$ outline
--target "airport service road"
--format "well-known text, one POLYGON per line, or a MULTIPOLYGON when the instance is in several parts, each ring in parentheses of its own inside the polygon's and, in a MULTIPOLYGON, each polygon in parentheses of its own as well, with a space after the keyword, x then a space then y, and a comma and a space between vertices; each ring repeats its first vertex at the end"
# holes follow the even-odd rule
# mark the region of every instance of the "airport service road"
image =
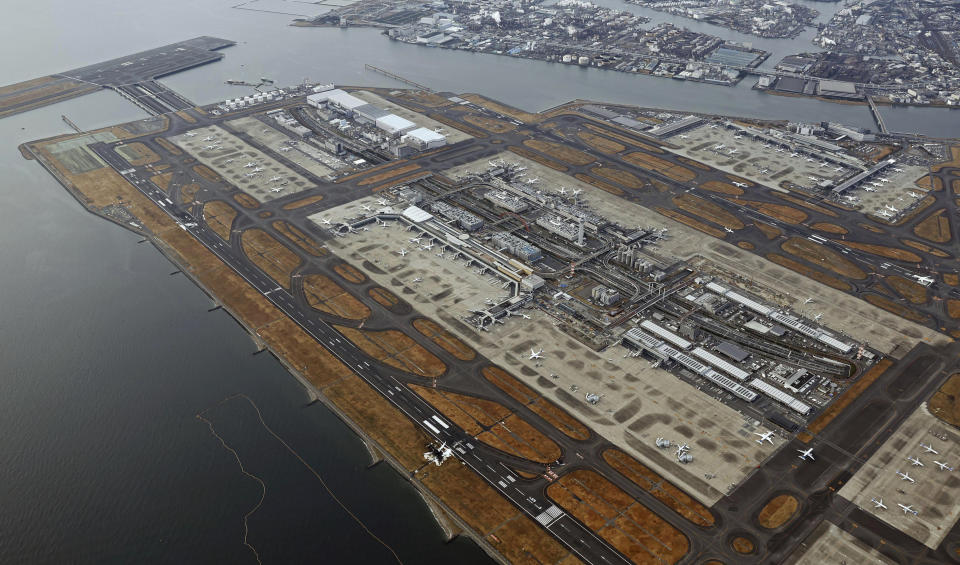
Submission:
POLYGON ((332 353, 342 362, 421 427, 434 439, 455 447, 456 456, 516 506, 546 529, 584 561, 594 564, 630 563, 625 558, 577 521, 567 515, 544 497, 544 483, 519 481, 504 461, 514 465, 513 461, 483 444, 475 445, 467 433, 452 423, 444 421, 434 408, 401 384, 396 377, 382 374, 361 351, 324 321, 307 315, 289 294, 223 242, 218 236, 199 222, 195 217, 172 202, 162 190, 134 170, 107 145, 100 143, 89 146, 92 150, 207 248, 332 353))

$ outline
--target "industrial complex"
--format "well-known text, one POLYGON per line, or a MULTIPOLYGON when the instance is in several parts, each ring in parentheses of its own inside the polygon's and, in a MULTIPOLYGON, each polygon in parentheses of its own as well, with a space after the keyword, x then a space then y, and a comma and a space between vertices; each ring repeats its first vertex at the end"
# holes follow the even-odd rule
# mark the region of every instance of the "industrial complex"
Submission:
MULTIPOLYGON (((955 234, 960 184, 960 145, 853 129, 842 124, 750 120, 599 103, 570 103, 536 115, 478 95, 307 83, 266 89, 206 106, 179 106, 165 93, 147 97, 148 120, 30 142, 21 147, 91 211, 152 241, 298 377, 311 394, 331 406, 494 558, 510 562, 662 563, 955 562, 958 558, 957 399, 960 284, 955 234)), ((202 63, 222 44, 209 39, 188 53, 202 63)))

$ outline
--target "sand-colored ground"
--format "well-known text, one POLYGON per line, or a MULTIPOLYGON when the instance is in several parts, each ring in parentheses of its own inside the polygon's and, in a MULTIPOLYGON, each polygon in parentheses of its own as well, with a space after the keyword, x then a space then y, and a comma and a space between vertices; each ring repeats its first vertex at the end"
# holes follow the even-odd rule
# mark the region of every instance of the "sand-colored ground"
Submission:
POLYGON ((305 298, 311 307, 320 311, 347 319, 354 320, 360 320, 369 317, 371 312, 369 308, 328 277, 321 274, 310 274, 303 277, 302 284, 305 298))
POLYGON ((761 527, 768 529, 776 529, 787 523, 796 513, 799 507, 799 502, 797 498, 788 494, 782 494, 771 499, 761 510, 757 516, 757 520, 761 527))
POLYGON ((569 169, 567 166, 559 162, 555 161, 523 147, 511 145, 507 147, 509 151, 555 170, 565 172, 569 169))
POLYGON ((888 558, 830 522, 824 520, 803 544, 798 544, 794 552, 783 564, 787 565, 811 565, 856 564, 895 565, 896 562, 888 558))
POLYGON ((564 476, 548 487, 547 494, 559 506, 575 517, 638 565, 650 564, 669 565, 676 563, 686 555, 689 549, 689 541, 683 533, 632 498, 626 493, 595 472, 586 470, 578 470, 564 476))
MULTIPOLYGON (((476 357, 476 352, 461 340, 448 331, 442 326, 434 321, 426 318, 414 320, 413 325, 415 329, 458 359, 464 361, 470 361, 476 357)), ((389 292, 384 289, 380 289, 385 292, 389 292)))
POLYGON ((170 142, 166 139, 161 137, 157 137, 153 139, 157 143, 172 155, 182 155, 182 150, 170 142))
POLYGON ((666 505, 691 522, 702 527, 711 527, 715 522, 715 518, 708 508, 695 500, 687 494, 632 457, 617 449, 608 449, 603 454, 604 459, 615 469, 640 487, 649 492, 666 505))
POLYGON ((157 174, 150 177, 150 181, 154 183, 158 187, 165 192, 169 192, 170 182, 173 176, 171 172, 166 172, 168 173, 157 174))
POLYGON ((769 241, 776 238, 783 234, 783 231, 776 227, 772 225, 762 222, 754 222, 754 226, 758 228, 765 236, 769 241))
POLYGON ((438 358, 417 343, 411 338, 399 330, 384 330, 380 331, 355 329, 343 326, 335 326, 337 330, 371 357, 386 364, 405 371, 422 376, 435 378, 443 374, 446 370, 446 365, 438 358))
POLYGON ((953 426, 960 428, 960 373, 956 373, 949 377, 935 394, 930 399, 928 405, 930 412, 939 419, 953 426))
POLYGON ((244 252, 253 263, 286 290, 290 288, 290 278, 294 270, 300 266, 302 260, 285 245, 265 231, 258 229, 245 230, 241 235, 241 241, 244 252))
POLYGON ((462 94, 461 98, 500 114, 508 116, 522 122, 529 123, 536 123, 543 119, 544 115, 527 112, 495 101, 478 94, 462 94))
POLYGON ((587 129, 623 143, 627 146, 655 153, 663 153, 666 151, 655 145, 655 141, 644 138, 646 142, 640 140, 640 138, 632 134, 620 134, 611 127, 603 126, 591 123, 584 124, 587 129))
POLYGON ((770 253, 766 255, 766 259, 772 262, 803 275, 811 279, 828 286, 843 291, 851 290, 851 285, 846 282, 813 268, 806 264, 801 262, 779 254, 770 253))
POLYGON ((489 132, 496 133, 504 133, 516 130, 516 127, 513 123, 485 116, 473 114, 463 116, 463 120, 473 125, 481 128, 489 132))
POLYGON ((904 306, 886 297, 872 294, 868 294, 863 297, 867 302, 897 315, 908 320, 919 323, 923 323, 929 320, 929 316, 917 311, 904 306))
POLYGON ((101 89, 97 85, 65 78, 50 76, 47 76, 5 86, 0 89, 0 118, 26 111, 71 98, 89 93, 101 89))
POLYGON ((557 406, 528 387, 499 367, 491 366, 483 368, 481 372, 486 379, 515 399, 523 403, 533 412, 542 418, 552 426, 573 439, 586 440, 590 434, 589 429, 567 412, 557 406))
POLYGON ((578 173, 574 176, 579 180, 606 191, 615 195, 624 195, 625 193, 622 189, 607 182, 595 178, 589 175, 581 173, 578 173))
POLYGON ((654 209, 668 218, 702 232, 717 238, 722 239, 726 237, 726 231, 709 225, 701 221, 679 212, 659 207, 655 207, 654 209))
POLYGON ((587 131, 582 131, 577 134, 581 140, 592 148, 603 153, 614 154, 626 150, 627 146, 603 136, 587 131))
POLYGON ((225 241, 229 240, 233 223, 237 216, 237 211, 231 205, 224 201, 216 200, 205 202, 203 209, 203 218, 206 224, 225 241))

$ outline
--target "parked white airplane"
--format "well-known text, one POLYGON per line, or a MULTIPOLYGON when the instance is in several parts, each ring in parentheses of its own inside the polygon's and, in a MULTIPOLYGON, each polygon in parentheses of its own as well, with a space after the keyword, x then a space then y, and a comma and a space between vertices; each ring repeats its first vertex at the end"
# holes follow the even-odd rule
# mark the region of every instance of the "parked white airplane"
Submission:
POLYGON ((835 172, 839 172, 843 170, 843 167, 837 167, 833 170, 835 170, 835 172))
POLYGON ((746 183, 742 183, 734 181, 731 182, 736 186, 742 188, 746 188, 748 185, 746 183))
POLYGON ((531 348, 531 353, 529 357, 529 360, 538 360, 543 359, 542 352, 543 354, 543 349, 537 350, 533 350, 535 349, 531 348))
POLYGON ((203 137, 202 141, 211 141, 215 139, 215 137, 213 136, 209 136, 204 138, 203 137))
POLYGON ((686 139, 689 137, 686 135, 680 135, 680 138, 682 139, 686 139))
POLYGON ((724 144, 720 144, 714 147, 714 151, 720 151, 724 149, 725 147, 725 145, 724 144))
POLYGON ((939 466, 939 470, 941 471, 945 470, 949 471, 953 471, 954 469, 946 464, 938 461, 934 461, 935 464, 939 466))
POLYGON ((821 179, 812 176, 808 176, 808 179, 814 182, 819 182, 821 179))
POLYGON ((794 158, 799 157, 800 155, 799 153, 795 152, 793 153, 791 153, 791 157, 794 158))
POLYGON ((421 237, 418 237, 414 238, 409 238, 409 242, 413 243, 418 244, 421 242, 422 238, 421 237))
POLYGON ((923 467, 924 465, 923 464, 918 458, 914 457, 907 457, 907 459, 911 462, 913 466, 918 466, 923 467))
POLYGON ((400 248, 398 252, 397 252, 400 256, 404 256, 408 253, 404 248, 400 248))
POLYGON ((877 499, 875 496, 871 501, 875 506, 875 508, 886 510, 887 506, 882 502, 882 498, 877 499))
POLYGON ((187 132, 185 135, 188 137, 193 137, 197 135, 196 133, 192 132, 187 132))
POLYGON ((432 249, 434 245, 435 244, 431 243, 429 244, 428 244, 421 246, 421 249, 424 250, 428 251, 432 249))
POLYGON ((228 164, 233 162, 235 160, 232 158, 224 161, 224 164, 228 164))
MULTIPOLYGON (((785 149, 780 147, 778 147, 775 151, 779 153, 785 152, 785 149)), ((792 156, 797 156, 797 154, 793 154, 792 156)))
POLYGON ((252 172, 257 173, 259 173, 263 171, 264 169, 260 167, 255 167, 252 171, 252 172))
POLYGON ((916 516, 918 515, 918 510, 913 509, 912 505, 905 505, 898 503, 898 505, 904 512, 904 514, 910 513, 916 516))
POLYGON ((824 161, 819 164, 819 167, 822 168, 829 166, 829 163, 824 161))
POLYGON ((259 175, 259 173, 253 172, 243 175, 246 177, 251 178, 249 177, 254 177, 259 175))
POLYGON ((768 431, 764 433, 758 433, 754 432, 754 435, 758 436, 761 438, 755 441, 759 444, 763 444, 765 440, 766 441, 773 445, 772 437, 774 436, 774 431, 768 431))
POLYGON ((257 166, 257 163, 255 162, 249 162, 244 165, 244 168, 252 168, 257 166))
POLYGON ((758 171, 758 174, 764 175, 768 173, 769 171, 769 169, 767 168, 763 168, 758 171))
POLYGON ((933 283, 934 281, 935 280, 931 277, 923 276, 924 277, 914 275, 914 278, 920 283, 924 285, 929 285, 933 283))
POLYGON ((864 186, 864 190, 867 192, 869 192, 873 193, 877 192, 876 188, 875 188, 864 186))
POLYGON ((797 450, 798 453, 800 453, 799 458, 805 460, 809 459, 810 460, 815 460, 813 454, 813 450, 814 449, 810 448, 806 450, 797 450))
POLYGON ((712 129, 714 129, 718 127, 718 124, 711 124, 710 127, 712 129))
POLYGON ((905 170, 901 168, 893 168, 892 170, 896 172, 902 172, 905 170))
POLYGON ((422 277, 415 277, 412 282, 414 283, 418 283, 423 281, 422 277))
POLYGON ((276 182, 282 180, 282 177, 278 176, 277 176, 270 178, 269 182, 276 182))
POLYGON ((362 205, 361 208, 364 210, 369 212, 373 210, 372 209, 370 206, 366 205, 362 205))
POLYGON ((278 150, 281 152, 287 152, 292 150, 292 148, 290 147, 282 147, 278 150))
POLYGON ((733 148, 728 151, 728 154, 732 155, 738 152, 738 150, 737 148, 733 148))
POLYGON ((209 150, 213 150, 217 148, 219 146, 215 145, 208 145, 204 147, 204 149, 209 150))
POLYGON ((277 193, 278 193, 284 190, 284 187, 280 186, 281 187, 275 187, 271 188, 271 191, 277 193))
POLYGON ((822 318, 823 314, 821 313, 819 313, 814 316, 813 321, 818 321, 822 318))
POLYGON ((904 481, 908 481, 915 484, 915 480, 908 475, 910 474, 899 471, 897 471, 897 475, 904 481))
POLYGON ((938 454, 938 450, 937 452, 930 444, 925 444, 921 441, 920 446, 928 453, 938 454))
POLYGON ((811 297, 809 297, 804 300, 804 304, 808 304, 814 301, 815 300, 811 297))
POLYGON ((813 162, 816 160, 810 157, 807 157, 806 160, 808 162, 813 162))
POLYGON ((384 199, 379 197, 378 202, 381 206, 385 206, 389 203, 384 199))
POLYGON ((895 213, 900 212, 898 211, 900 210, 895 207, 888 205, 884 205, 886 209, 890 211, 895 213))
POLYGON ((908 195, 913 198, 920 198, 921 196, 922 195, 915 192, 909 192, 908 195))
POLYGON ((734 233, 734 230, 730 228, 725 226, 724 229, 727 233, 734 233))
POLYGON ((886 183, 891 182, 891 180, 887 178, 881 177, 877 179, 882 183, 886 183))
POLYGON ((881 217, 884 218, 891 218, 893 215, 889 212, 885 210, 879 210, 876 215, 881 217))
POLYGON ((322 223, 326 225, 330 225, 331 223, 330 219, 324 218, 322 219, 322 223))

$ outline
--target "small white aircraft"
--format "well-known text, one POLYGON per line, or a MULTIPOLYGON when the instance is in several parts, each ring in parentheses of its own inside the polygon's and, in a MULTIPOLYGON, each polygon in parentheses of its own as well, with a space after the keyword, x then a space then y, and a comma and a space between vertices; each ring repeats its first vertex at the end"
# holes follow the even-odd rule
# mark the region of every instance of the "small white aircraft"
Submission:
POLYGON ((804 300, 804 304, 808 304, 814 301, 815 300, 811 297, 809 297, 804 300))
POLYGON ((400 248, 397 252, 400 256, 404 256, 408 253, 404 248, 400 248))
POLYGON ((379 197, 378 202, 381 206, 385 206, 389 203, 384 199, 379 197))
POLYGON ((758 171, 758 174, 765 175, 769 172, 769 169, 767 168, 763 168, 758 171))
POLYGON ((269 182, 277 182, 281 180, 282 180, 282 177, 278 176, 277 176, 270 178, 269 182))
POLYGON ((887 506, 882 502, 882 498, 877 499, 879 498, 874 497, 871 501, 875 506, 875 508, 886 510, 887 506))
POLYGON ((819 313, 814 316, 813 321, 818 321, 822 318, 823 314, 821 313, 819 313))
POLYGON ((882 183, 887 183, 892 181, 890 179, 881 177, 877 179, 882 183))
POLYGON ((899 209, 890 205, 884 205, 885 208, 890 211, 895 213, 899 212, 899 209))
POLYGON ((254 173, 260 173, 265 170, 264 169, 260 167, 256 167, 251 171, 254 173))
POLYGON ((922 195, 915 192, 909 192, 908 195, 909 196, 914 199, 922 197, 920 196, 922 195))
POLYGON ((432 249, 434 245, 435 244, 431 243, 421 246, 422 251, 423 250, 428 251, 432 249))
POLYGON ((884 218, 891 218, 893 215, 889 212, 885 210, 879 210, 876 215, 881 217, 884 218))
POLYGON ((208 145, 204 147, 204 149, 209 150, 213 150, 217 148, 219 146, 215 145, 208 145))
POLYGON ((790 156, 793 158, 799 157, 800 155, 799 153, 795 152, 793 154, 792 152, 790 156))
POLYGON ((202 141, 211 141, 215 139, 215 137, 213 136, 209 136, 204 138, 203 137, 202 141))
POLYGON ((282 147, 278 150, 281 152, 287 152, 292 150, 292 148, 290 147, 282 147))
POLYGON ((724 149, 725 147, 725 145, 724 144, 720 144, 714 147, 714 151, 720 151, 724 149))
POLYGON ((249 162, 244 165, 244 168, 252 168, 257 166, 257 163, 255 162, 249 162))
POLYGON ((271 191, 277 193, 278 193, 284 190, 284 187, 280 186, 279 187, 275 187, 271 188, 271 191))
POLYGON ((330 225, 331 223, 330 219, 324 218, 321 220, 323 225, 330 225))
POLYGON ((527 319, 528 321, 532 317, 524 313, 520 313, 520 315, 523 319, 527 319))
POLYGON ((836 172, 839 172, 843 170, 843 167, 837 167, 833 170, 836 172))
POLYGON ((680 135, 680 138, 683 139, 688 139, 689 136, 685 135, 680 135))
POLYGON ((371 212, 372 210, 372 208, 370 206, 366 205, 362 205, 361 207, 364 211, 371 212))
POLYGON ((809 460, 815 460, 813 454, 813 450, 814 449, 810 448, 806 450, 797 450, 797 452, 801 454, 798 457, 803 460, 807 460, 809 457, 809 460))
POLYGON ((876 188, 868 187, 865 186, 864 189, 866 192, 870 192, 872 193, 877 192, 876 188))
POLYGON ((920 283, 924 285, 929 285, 933 283, 934 281, 935 280, 931 277, 923 276, 924 277, 914 275, 914 278, 920 283))
POLYGON ((415 277, 412 282, 414 283, 418 283, 423 281, 422 277, 415 277))
POLYGON ((254 177, 259 175, 259 173, 253 172, 252 172, 244 175, 244 176, 249 178, 254 177))
POLYGON ((712 129, 714 129, 718 127, 718 124, 711 124, 710 127, 712 129))
POLYGON ((754 432, 754 435, 759 436, 760 439, 756 440, 757 443, 762 445, 765 441, 773 444, 772 438, 774 435, 774 431, 768 431, 762 434, 760 433, 754 432))
POLYGON ((416 244, 418 244, 421 242, 422 238, 418 237, 414 238, 409 238, 409 242, 416 244))
POLYGON ((235 160, 232 158, 224 161, 224 164, 228 164, 233 162, 235 160))
POLYGON ((814 182, 819 182, 821 179, 818 178, 813 176, 808 176, 808 179, 814 182))
POLYGON ((734 233, 734 230, 730 228, 725 226, 724 229, 727 233, 734 233))
POLYGON ((938 454, 938 450, 937 452, 930 444, 925 444, 921 441, 920 446, 928 453, 938 454))
POLYGON ((539 350, 535 350, 531 347, 531 352, 529 358, 529 360, 539 360, 543 359, 542 352, 543 354, 543 350, 542 348, 539 350))
POLYGON ((924 465, 923 464, 918 458, 914 457, 907 457, 907 459, 911 462, 913 466, 918 466, 923 467, 924 465))
POLYGON ((187 132, 185 135, 188 137, 193 137, 197 135, 195 132, 187 132))
POLYGON ((918 515, 918 510, 913 509, 912 505, 905 505, 898 503, 898 505, 904 512, 904 514, 910 513, 916 516, 918 515))
POLYGON ((733 184, 738 187, 742 188, 746 188, 748 185, 745 183, 741 183, 736 181, 732 181, 732 185, 733 184))
POLYGON ((910 474, 899 471, 897 471, 897 475, 904 481, 908 481, 915 484, 915 480, 908 475, 910 474))
POLYGON ((738 150, 737 148, 733 148, 729 150, 728 149, 728 154, 732 155, 738 152, 738 150))
POLYGON ((808 162, 815 162, 815 159, 811 158, 812 157, 807 157, 805 160, 808 162))
MULTIPOLYGON (((785 152, 785 150, 784 148, 778 147, 775 151, 779 153, 785 152)), ((795 153, 791 155, 794 157, 798 156, 798 154, 795 154, 795 153)))
POLYGON ((935 464, 939 466, 939 470, 941 471, 945 470, 949 471, 953 471, 954 469, 946 464, 938 461, 934 461, 935 464))
POLYGON ((892 170, 896 172, 902 172, 905 170, 901 168, 893 168, 892 170))

